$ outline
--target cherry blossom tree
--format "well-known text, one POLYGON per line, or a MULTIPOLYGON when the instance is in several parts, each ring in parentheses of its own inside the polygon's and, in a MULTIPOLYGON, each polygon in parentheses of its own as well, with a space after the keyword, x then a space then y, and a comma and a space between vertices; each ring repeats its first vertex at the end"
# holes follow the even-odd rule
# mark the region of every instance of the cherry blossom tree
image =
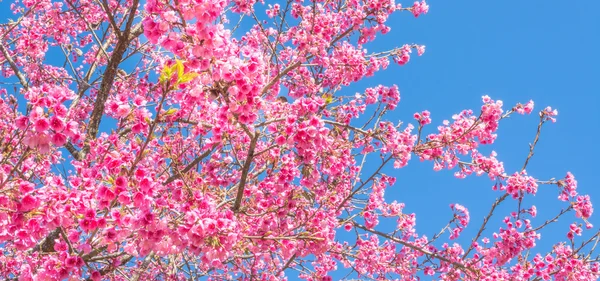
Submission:
POLYGON ((545 124, 556 119, 557 111, 549 107, 539 110, 539 125, 521 170, 507 172, 495 153, 483 155, 479 147, 493 145, 498 127, 504 117, 533 113, 533 101, 507 106, 484 95, 480 110, 463 110, 432 129, 429 111, 422 111, 403 123, 388 117, 400 101, 398 85, 375 85, 357 94, 348 86, 383 69, 403 66, 426 50, 423 45, 407 44, 376 53, 368 52, 364 46, 391 31, 386 22, 392 13, 418 17, 429 12, 425 2, 395 4, 393 0, 291 0, 277 4, 257 3, 253 0, 56 0, 15 0, 10 9, 15 17, 0 26, 0 56, 3 84, 0 93, 0 276, 5 280, 283 280, 294 278, 309 280, 349 279, 384 280, 596 280, 599 275, 595 248, 598 232, 585 239, 576 237, 592 227, 588 220, 593 211, 589 196, 579 194, 573 174, 557 175, 558 179, 538 179, 525 172, 545 124), (434 170, 452 170, 458 178, 486 175, 498 196, 481 225, 469 225, 469 210, 458 202, 447 209, 453 219, 432 238, 416 230, 416 214, 403 212, 405 204, 386 200, 384 195, 397 180, 382 170, 388 166, 399 169, 418 160, 430 162, 434 170), (552 185, 559 189, 554 220, 535 221, 536 207, 520 202, 537 193, 539 185, 552 185), (549 253, 534 249, 545 227, 572 212, 577 218, 549 253), (467 244, 454 243, 466 227, 479 229, 467 244), (496 207, 512 200, 520 203, 512 213, 498 213, 496 207), (503 225, 500 229, 487 229, 493 219, 503 225), (385 230, 384 224, 395 226, 393 231, 385 230))

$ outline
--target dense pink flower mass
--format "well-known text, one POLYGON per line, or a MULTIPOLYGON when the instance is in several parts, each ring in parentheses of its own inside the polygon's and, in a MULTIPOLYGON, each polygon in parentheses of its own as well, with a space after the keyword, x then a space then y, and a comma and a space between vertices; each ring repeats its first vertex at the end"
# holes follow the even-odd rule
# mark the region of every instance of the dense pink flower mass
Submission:
POLYGON ((357 93, 347 87, 384 69, 414 63, 426 50, 422 44, 406 44, 378 52, 368 52, 366 45, 392 30, 387 21, 392 14, 423 16, 430 10, 426 1, 399 4, 392 0, 294 1, 266 4, 260 1, 222 0, 74 1, 24 0, 10 5, 16 18, 0 26, 0 66, 3 77, 18 86, 0 90, 0 276, 1 280, 287 280, 291 277, 309 280, 331 280, 347 276, 370 280, 419 280, 425 276, 440 280, 596 280, 600 274, 594 251, 599 233, 590 235, 591 198, 578 189, 576 177, 568 172, 563 179, 541 180, 526 171, 544 124, 556 121, 557 111, 548 107, 539 112, 539 125, 522 170, 507 169, 496 152, 483 152, 482 147, 494 144, 501 121, 510 115, 533 113, 533 100, 507 108, 502 101, 484 95, 479 110, 466 109, 440 122, 427 110, 414 111, 414 120, 391 120, 389 113, 399 104, 401 85, 374 85, 357 93), (434 170, 450 170, 459 178, 484 175, 491 180, 488 191, 498 194, 489 214, 473 214, 465 202, 456 202, 446 209, 451 221, 431 238, 419 232, 418 214, 405 212, 405 203, 387 200, 386 193, 395 190, 396 177, 382 172, 387 166, 399 169, 419 160, 429 162, 434 170), (549 184, 559 188, 555 208, 542 210, 553 217, 547 221, 537 221, 538 209, 522 199, 550 191, 549 184), (546 227, 559 219, 571 220, 549 252, 536 248, 546 227), (466 228, 475 228, 475 236, 465 238, 466 228), (485 216, 482 226, 470 219, 485 216), (518 208, 503 214, 510 205, 518 208))

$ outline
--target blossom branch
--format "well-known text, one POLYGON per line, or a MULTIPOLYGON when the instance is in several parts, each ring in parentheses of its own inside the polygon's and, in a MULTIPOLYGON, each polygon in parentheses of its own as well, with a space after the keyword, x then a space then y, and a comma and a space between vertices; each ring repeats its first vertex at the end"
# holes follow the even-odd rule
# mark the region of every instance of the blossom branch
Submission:
POLYGON ((423 254, 453 265, 456 267, 465 271, 469 271, 478 275, 480 274, 474 269, 457 262, 451 260, 438 254, 429 251, 421 248, 422 247, 415 246, 407 242, 394 237, 382 232, 372 229, 368 228, 353 221, 351 223, 356 227, 388 239, 423 254))

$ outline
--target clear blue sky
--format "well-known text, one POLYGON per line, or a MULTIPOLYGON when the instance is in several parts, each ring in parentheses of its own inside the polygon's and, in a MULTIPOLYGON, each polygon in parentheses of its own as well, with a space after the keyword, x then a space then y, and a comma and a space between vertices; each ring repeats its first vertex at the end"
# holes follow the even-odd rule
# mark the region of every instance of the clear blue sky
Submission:
MULTIPOLYGON (((561 178, 570 170, 577 177, 580 193, 591 195, 598 208, 591 220, 597 230, 600 225, 600 193, 596 168, 600 153, 598 146, 600 118, 595 108, 600 104, 600 18, 597 14, 600 9, 600 1, 481 1, 469 0, 457 1, 431 0, 429 13, 415 19, 408 13, 398 13, 388 21, 393 30, 388 35, 379 37, 377 43, 368 48, 378 51, 408 43, 427 44, 426 54, 421 57, 413 56, 409 64, 402 67, 394 66, 372 78, 361 81, 347 91, 362 92, 368 86, 398 84, 401 92, 401 101, 395 113, 388 118, 412 122, 412 113, 426 109, 432 112, 433 123, 430 130, 462 109, 480 109, 482 94, 504 101, 507 108, 518 102, 535 101, 537 110, 549 105, 559 109, 558 122, 545 125, 535 154, 528 167, 529 174, 542 179, 561 178)), ((459 203, 470 209, 472 221, 463 237, 470 239, 477 230, 494 199, 502 193, 491 191, 492 182, 486 177, 470 177, 464 180, 455 179, 450 171, 433 172, 431 163, 413 159, 407 167, 400 170, 388 169, 388 174, 398 177, 397 185, 387 190, 387 201, 397 200, 407 204, 405 212, 417 212, 417 231, 430 237, 451 218, 449 203, 459 203)), ((528 152, 528 144, 533 140, 538 119, 536 115, 528 116, 516 116, 501 123, 498 140, 492 147, 499 155, 508 173, 519 170, 528 152)), ((532 223, 535 227, 567 205, 557 200, 557 189, 553 186, 542 186, 535 198, 525 200, 525 206, 537 204, 540 216, 532 223)), ((563 219, 560 225, 550 227, 542 233, 541 252, 550 249, 551 243, 565 240, 568 220, 563 219)), ((499 220, 515 208, 514 202, 507 202, 498 209, 489 233, 497 230, 499 220)), ((0 13, 6 23, 6 11, 0 13)), ((411 1, 402 1, 403 5, 410 5, 411 1)), ((2 7, 9 5, 8 1, 2 3, 2 7)))
MULTIPOLYGON (((548 105, 559 110, 557 123, 547 123, 527 169, 530 175, 543 179, 564 177, 567 171, 571 171, 578 180, 580 194, 590 194, 597 208, 591 220, 597 230, 600 225, 600 192, 598 183, 597 160, 600 156, 598 145, 600 123, 597 108, 600 103, 600 19, 597 15, 600 5, 599 1, 453 1, 431 0, 429 13, 416 19, 406 14, 396 14, 389 23, 393 30, 371 48, 376 49, 407 43, 425 44, 428 48, 422 57, 412 57, 410 63, 403 67, 392 67, 374 78, 361 82, 362 89, 369 84, 399 84, 402 99, 393 117, 408 121, 414 112, 426 109, 432 111, 433 125, 430 130, 462 109, 471 108, 477 113, 481 105, 481 96, 486 94, 497 100, 502 100, 508 109, 518 102, 535 101, 537 111, 548 105)), ((432 163, 414 160, 404 169, 387 171, 398 178, 397 184, 386 193, 389 202, 394 199, 407 204, 406 212, 417 212, 417 231, 432 237, 451 217, 449 203, 459 203, 469 208, 471 215, 471 224, 464 237, 470 239, 499 193, 491 190, 492 182, 486 177, 469 177, 464 180, 455 179, 450 171, 432 172, 432 163)), ((497 142, 491 147, 498 153, 508 173, 518 171, 523 165, 539 119, 536 115, 526 116, 517 115, 501 123, 497 142)), ((532 225, 536 226, 568 206, 556 199, 558 194, 556 186, 541 186, 535 198, 524 200, 524 206, 537 204, 539 215, 532 225)), ((566 240, 570 215, 542 233, 542 242, 538 244, 542 253, 550 249, 552 243, 566 240)), ((494 222, 498 222, 514 208, 515 204, 507 201, 497 212, 494 222)), ((488 233, 498 230, 499 224, 495 223, 488 233)))

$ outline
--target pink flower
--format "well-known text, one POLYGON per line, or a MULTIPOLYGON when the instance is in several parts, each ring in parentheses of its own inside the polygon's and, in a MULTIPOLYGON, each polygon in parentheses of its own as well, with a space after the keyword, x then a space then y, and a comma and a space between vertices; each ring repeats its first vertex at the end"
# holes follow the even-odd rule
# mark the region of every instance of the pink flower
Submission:
POLYGON ((77 135, 79 132, 79 126, 77 122, 73 121, 69 121, 66 125, 64 134, 68 136, 69 137, 73 137, 77 135))
POLYGON ((131 129, 133 133, 137 134, 142 132, 143 131, 144 131, 145 126, 142 124, 140 123, 133 125, 131 129))
POLYGON ((68 248, 68 244, 63 241, 61 241, 59 242, 54 244, 54 250, 60 252, 66 252, 68 248))
POLYGON ((534 102, 531 100, 525 105, 524 109, 525 113, 530 114, 533 110, 534 106, 534 102))
POLYGON ((532 112, 534 104, 532 100, 530 100, 526 105, 518 104, 517 105, 514 109, 517 113, 522 114, 529 114, 532 112))
POLYGON ((116 196, 116 194, 110 189, 105 186, 100 186, 102 187, 98 188, 98 198, 101 199, 108 201, 112 201, 116 196))
POLYGON ((529 213, 530 213, 532 217, 536 217, 537 215, 537 210, 536 206, 532 206, 529 211, 529 213))
POLYGON ((403 54, 402 54, 396 57, 395 56, 395 61, 400 65, 405 65, 410 59, 410 55, 407 53, 403 54))
POLYGON ((75 267, 77 263, 77 257, 75 256, 70 256, 65 259, 65 265, 70 268, 73 267, 75 267))
POLYGON ((178 20, 178 16, 177 18, 175 11, 167 11, 168 12, 164 12, 162 15, 165 20, 171 23, 173 23, 177 21, 178 20))
POLYGON ((50 123, 47 118, 41 118, 37 120, 36 121, 34 125, 37 132, 42 132, 50 128, 50 123))
POLYGON ((284 145, 287 141, 286 137, 282 135, 281 135, 276 138, 276 143, 280 146, 284 145))
POLYGON ((347 223, 344 225, 344 229, 347 231, 348 231, 352 230, 353 226, 351 223, 347 223))
POLYGON ((59 104, 54 107, 54 114, 59 117, 65 117, 68 111, 68 109, 63 104, 59 104))
POLYGON ((420 127, 431 123, 430 112, 426 110, 424 111, 423 111, 419 114, 420 113, 416 113, 412 116, 419 122, 420 127))
POLYGON ((22 129, 20 130, 24 130, 26 129, 29 122, 29 118, 25 116, 22 116, 17 118, 15 123, 16 123, 17 128, 22 129))
POLYGON ((37 207, 39 202, 38 201, 34 196, 30 195, 26 195, 21 199, 20 206, 20 211, 22 211, 26 212, 31 210, 37 207))
POLYGON ((60 132, 63 130, 65 126, 64 121, 63 121, 59 118, 60 117, 54 116, 50 119, 50 127, 56 132, 60 132))
POLYGON ((81 229, 87 232, 90 232, 96 229, 97 227, 97 223, 95 220, 86 218, 81 221, 80 224, 81 229))
POLYGON ((531 194, 536 194, 538 186, 535 179, 527 175, 526 171, 522 171, 521 173, 515 173, 507 179, 506 183, 507 183, 506 189, 507 193, 511 194, 513 198, 517 198, 520 196, 520 192, 523 192, 531 194))
POLYGON ((422 2, 415 1, 412 8, 412 11, 415 17, 417 17, 422 14, 426 14, 428 12, 429 8, 430 7, 426 4, 425 0, 420 1, 422 2))
POLYGON ((139 208, 143 206, 144 206, 145 201, 145 197, 141 192, 137 192, 133 197, 133 201, 135 206, 139 208))
POLYGON ((418 56, 419 56, 423 55, 425 51, 425 47, 427 46, 424 45, 419 45, 416 47, 418 56))
POLYGON ((122 105, 119 105, 116 111, 116 113, 117 117, 122 118, 127 116, 130 112, 130 106, 126 104, 122 105))
POLYGON ((94 281, 100 281, 102 278, 102 276, 100 272, 98 271, 93 271, 90 275, 90 279, 94 281))
POLYGON ((549 106, 545 108, 540 114, 545 117, 545 120, 549 120, 553 122, 553 123, 557 121, 556 120, 555 116, 559 115, 558 114, 558 112, 555 108, 554 110, 549 106))
POLYGON ((118 195, 118 199, 119 203, 126 205, 130 203, 131 202, 131 198, 130 197, 127 193, 123 192, 118 195))
POLYGON ((53 134, 52 139, 52 143, 57 146, 62 146, 67 142, 67 138, 64 134, 60 133, 55 133, 57 134, 53 134))
POLYGON ((592 214, 593 213, 593 209, 591 201, 589 195, 581 196, 581 195, 577 197, 577 199, 575 203, 573 203, 573 208, 574 208, 576 212, 576 216, 584 219, 588 219, 592 214))
POLYGON ((107 222, 105 218, 101 218, 97 219, 97 227, 100 228, 105 228, 107 224, 107 222))
POLYGON ((87 219, 95 219, 96 217, 96 212, 92 209, 87 209, 84 214, 84 217, 87 219))
POLYGON ((115 181, 115 185, 119 187, 127 187, 128 182, 126 178, 122 176, 120 177, 118 177, 115 181))

